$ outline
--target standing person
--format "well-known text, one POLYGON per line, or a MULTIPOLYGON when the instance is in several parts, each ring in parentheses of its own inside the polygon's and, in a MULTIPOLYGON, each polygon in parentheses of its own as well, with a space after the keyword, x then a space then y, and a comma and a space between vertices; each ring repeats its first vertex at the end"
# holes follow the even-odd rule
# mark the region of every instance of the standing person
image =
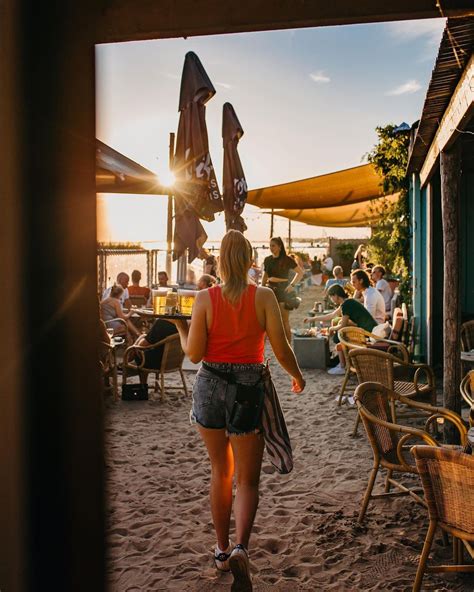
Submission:
POLYGON ((379 291, 370 285, 370 278, 366 271, 358 269, 352 272, 351 277, 351 281, 356 291, 360 292, 362 294, 364 306, 375 320, 380 324, 384 323, 386 315, 385 308, 385 303, 384 299, 379 291))
POLYGON ((287 308, 286 302, 289 294, 294 291, 294 285, 302 279, 303 273, 295 260, 287 255, 282 239, 279 237, 275 237, 270 240, 270 246, 271 254, 264 259, 264 272, 262 280, 262 286, 268 285, 274 292, 278 302, 280 309, 286 336, 289 343, 291 343, 291 330, 289 322, 289 316, 290 308, 287 308), (289 273, 291 269, 295 271, 294 277, 289 282, 289 273))
POLYGON ((365 244, 360 244, 357 249, 354 255, 354 260, 352 264, 352 270, 362 269, 366 269, 367 255, 367 250, 365 244))
POLYGON ((216 278, 217 278, 217 260, 215 256, 211 254, 209 254, 205 259, 204 272, 206 274, 211 275, 216 278))
POLYGON ((384 267, 380 265, 373 266, 371 275, 372 279, 375 283, 375 287, 381 294, 384 300, 385 304, 385 311, 390 314, 391 308, 391 302, 393 294, 390 286, 388 282, 384 277, 386 272, 384 267))
POLYGON ((299 394, 305 388, 305 383, 293 352, 286 338, 278 304, 272 291, 264 287, 258 287, 249 281, 248 274, 252 259, 251 245, 240 231, 229 230, 222 240, 219 263, 219 273, 223 283, 197 293, 190 324, 185 321, 174 321, 179 330, 182 346, 192 362, 204 361, 193 386, 192 417, 198 425, 199 432, 206 446, 211 464, 211 481, 210 492, 211 510, 217 541, 214 557, 217 569, 225 571, 231 570, 234 576, 232 592, 252 592, 248 554, 249 540, 259 500, 259 483, 264 443, 261 425, 261 410, 252 405, 253 400, 250 396, 247 401, 252 412, 247 418, 246 426, 235 427, 229 407, 236 395, 236 383, 247 386, 259 384, 264 370, 264 339, 266 333, 278 361, 292 378, 292 391, 299 394), (231 545, 229 533, 232 504, 232 484, 234 473, 236 482, 234 509, 236 546, 231 545), (233 383, 228 380, 225 376, 233 376, 233 383))
POLYGON ((333 259, 332 258, 329 253, 328 253, 323 261, 322 265, 325 270, 328 274, 329 275, 333 271, 334 263, 333 259))

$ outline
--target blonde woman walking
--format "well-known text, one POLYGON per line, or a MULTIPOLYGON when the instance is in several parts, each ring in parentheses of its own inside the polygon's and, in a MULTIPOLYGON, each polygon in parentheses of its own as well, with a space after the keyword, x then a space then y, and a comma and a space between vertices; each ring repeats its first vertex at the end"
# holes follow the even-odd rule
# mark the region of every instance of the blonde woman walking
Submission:
POLYGON ((223 283, 197 293, 190 325, 182 321, 176 321, 183 348, 193 362, 203 361, 193 388, 192 416, 206 446, 211 466, 210 505, 217 541, 214 558, 217 569, 234 573, 232 592, 252 592, 249 562, 249 541, 259 499, 259 483, 264 444, 262 429, 262 375, 264 368, 264 339, 267 334, 277 360, 291 377, 293 393, 302 393, 305 383, 293 352, 286 337, 278 303, 272 290, 254 285, 247 277, 252 261, 252 249, 250 243, 239 231, 231 230, 224 237, 220 248, 219 273, 223 283), (237 484, 234 503, 235 533, 235 545, 230 542, 229 529, 233 501, 232 491, 233 478, 237 484))

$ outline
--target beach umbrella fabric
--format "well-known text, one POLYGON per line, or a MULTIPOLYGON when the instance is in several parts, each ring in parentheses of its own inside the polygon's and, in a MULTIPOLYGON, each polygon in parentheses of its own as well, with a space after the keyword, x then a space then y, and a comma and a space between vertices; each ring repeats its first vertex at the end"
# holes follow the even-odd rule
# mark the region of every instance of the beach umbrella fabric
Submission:
POLYGON ((175 213, 174 256, 175 260, 189 248, 189 262, 194 261, 208 237, 199 219, 213 221, 215 213, 223 210, 223 203, 209 151, 208 137, 205 116, 205 105, 215 94, 215 90, 197 55, 193 52, 188 52, 185 57, 182 75, 179 105, 180 116, 176 141, 176 146, 173 169, 176 178, 175 189, 175 213))
POLYGON ((233 107, 230 103, 225 103, 223 107, 223 123, 222 130, 224 154, 223 179, 223 197, 226 225, 227 230, 234 229, 244 232, 247 228, 241 215, 245 205, 247 197, 247 185, 243 169, 238 152, 238 143, 244 132, 233 107))

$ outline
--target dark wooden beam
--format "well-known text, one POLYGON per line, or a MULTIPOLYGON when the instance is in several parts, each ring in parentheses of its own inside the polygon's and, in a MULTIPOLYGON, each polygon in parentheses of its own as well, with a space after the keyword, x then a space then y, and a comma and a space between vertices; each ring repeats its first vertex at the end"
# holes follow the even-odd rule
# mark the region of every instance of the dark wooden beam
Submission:
POLYGON ((443 308, 444 322, 444 350, 443 383, 444 405, 459 414, 461 410, 461 399, 459 394, 460 374, 460 277, 459 244, 460 210, 461 153, 461 143, 459 139, 450 150, 440 152, 441 197, 443 235, 444 263, 443 308))
POLYGON ((94 36, 92 24, 98 19, 97 1, 50 3, 36 3, 25 0, 7 0, 1 4, 0 34, 1 44, 0 76, 2 83, 0 118, 3 151, 0 161, 0 244, 5 307, 1 316, 0 365, 0 448, 4 455, 0 464, 0 521, 2 536, 0 559, 0 588, 5 591, 61 590, 94 592, 103 590, 105 579, 102 403, 98 362, 98 321, 96 245, 94 36))
MULTIPOLYGON (((319 0, 244 0, 238 1, 204 0, 200 1, 192 0, 109 0, 104 3, 101 18, 98 24, 96 38, 98 43, 164 38, 283 29, 401 20, 441 17, 440 11, 433 0, 345 0, 334 0, 330 2, 319 0)), ((474 14, 472 0, 442 0, 443 16, 459 16, 474 14)))

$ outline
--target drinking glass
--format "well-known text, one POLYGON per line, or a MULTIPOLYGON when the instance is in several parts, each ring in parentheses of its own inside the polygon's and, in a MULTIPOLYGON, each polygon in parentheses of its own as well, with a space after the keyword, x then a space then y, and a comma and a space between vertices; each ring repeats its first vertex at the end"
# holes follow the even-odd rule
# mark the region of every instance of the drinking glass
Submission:
POLYGON ((152 302, 153 300, 153 310, 154 314, 166 314, 167 299, 168 289, 154 289, 152 292, 153 297, 152 302))
POLYGON ((197 292, 194 290, 178 289, 178 293, 179 309, 181 314, 188 316, 192 314, 192 311, 197 292))

